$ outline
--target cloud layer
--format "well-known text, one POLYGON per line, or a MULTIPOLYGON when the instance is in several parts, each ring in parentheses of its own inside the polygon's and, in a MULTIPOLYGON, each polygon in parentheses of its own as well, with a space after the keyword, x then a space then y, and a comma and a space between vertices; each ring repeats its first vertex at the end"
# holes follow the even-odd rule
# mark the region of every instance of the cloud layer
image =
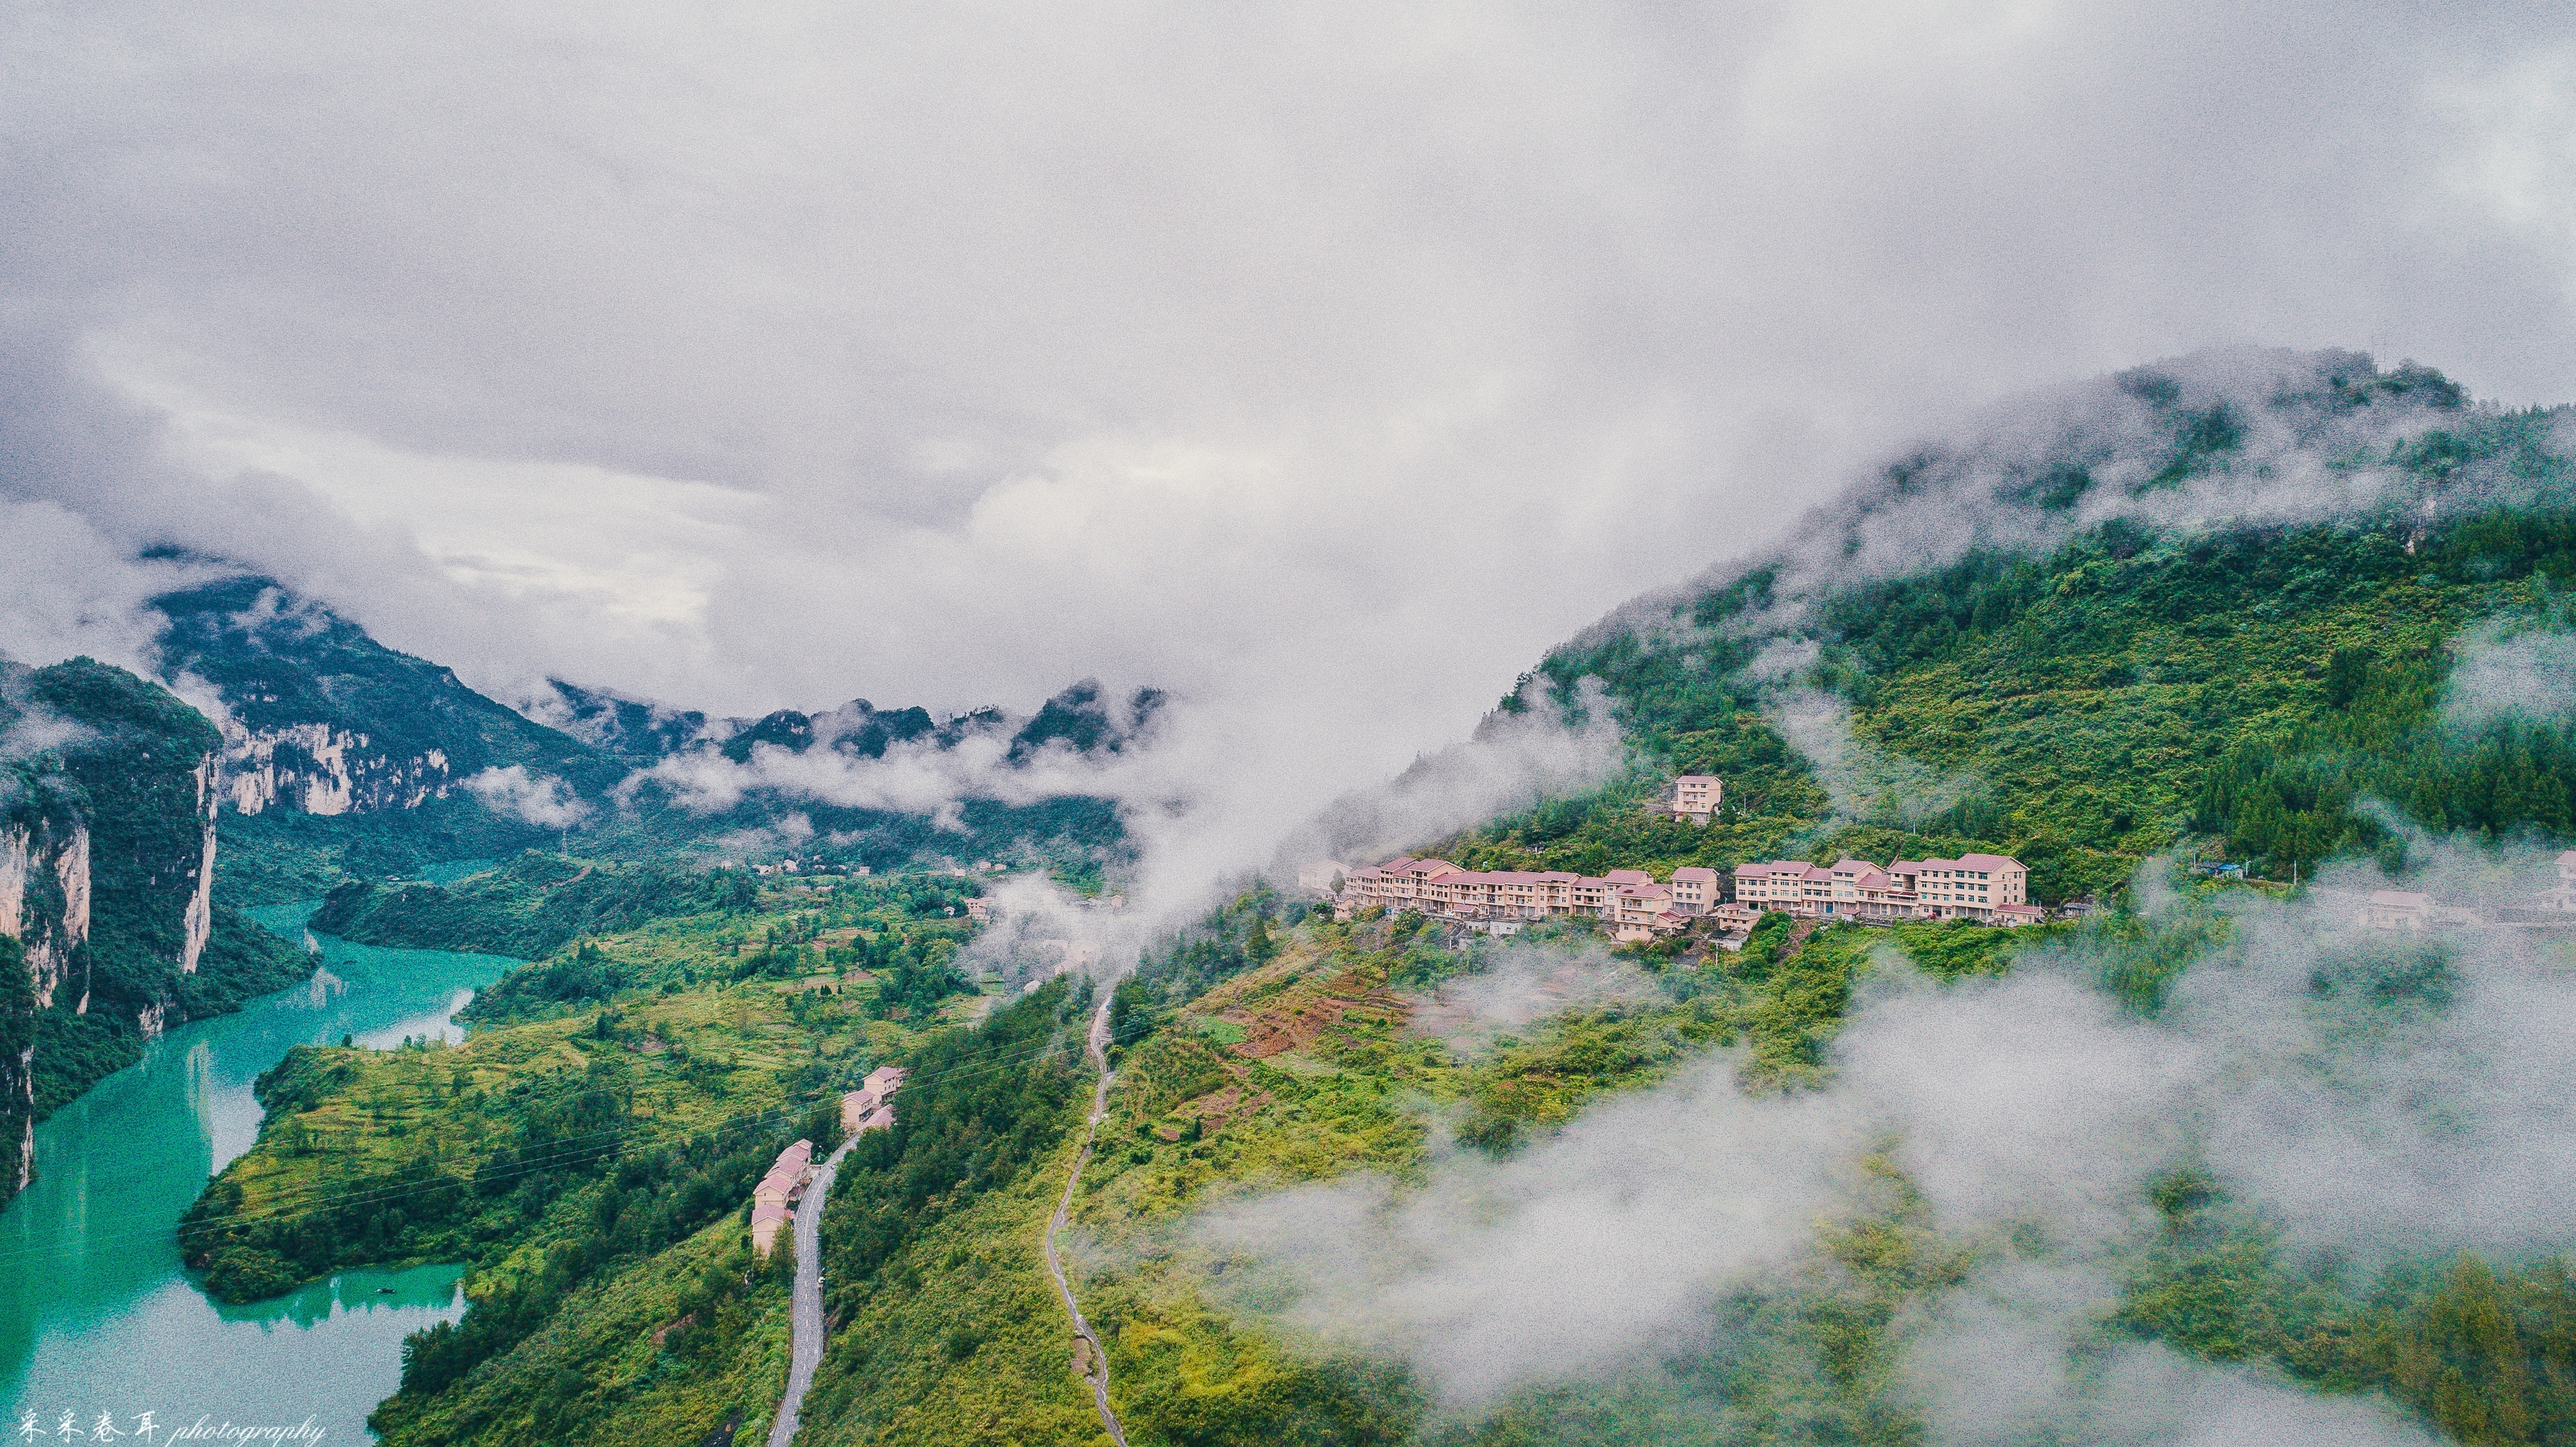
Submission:
POLYGON ((1998 0, 1945 5, 1735 3, 1702 10, 1111 5, 1053 12, 640 9, 598 22, 465 2, 410 10, 23 8, 1 22, 0 497, 67 507, 94 533, 51 542, 11 583, 35 619, 0 644, 35 656, 73 646, 65 617, 131 646, 130 597, 49 561, 172 541, 268 569, 505 698, 548 672, 726 714, 869 697, 947 710, 1043 697, 1077 676, 1171 688, 1248 839, 1457 736, 1520 668, 1622 597, 1774 540, 1857 464, 1996 394, 2219 342, 2366 345, 2429 359, 2514 402, 2570 393, 2571 24, 2544 5, 2242 7, 2174 2, 2116 12, 1998 0))

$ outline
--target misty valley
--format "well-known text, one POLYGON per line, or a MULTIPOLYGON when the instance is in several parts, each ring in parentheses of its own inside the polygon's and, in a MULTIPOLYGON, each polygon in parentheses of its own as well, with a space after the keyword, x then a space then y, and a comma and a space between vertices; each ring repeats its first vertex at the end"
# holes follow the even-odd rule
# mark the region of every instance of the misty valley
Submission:
POLYGON ((505 704, 292 586, 198 551, 153 553, 148 652, 9 662, 0 674, 0 1190, 0 1356, 21 1436, 302 1421, 307 1441, 574 1443, 2576 1443, 2576 608, 2576 419, 2485 405, 2439 374, 2343 352, 2211 352, 2020 398, 1863 476, 1774 550, 1624 606, 1535 662, 1468 737, 1226 859, 1194 830, 1189 696, 1076 682, 1028 713, 843 706, 729 719, 550 678, 505 704))

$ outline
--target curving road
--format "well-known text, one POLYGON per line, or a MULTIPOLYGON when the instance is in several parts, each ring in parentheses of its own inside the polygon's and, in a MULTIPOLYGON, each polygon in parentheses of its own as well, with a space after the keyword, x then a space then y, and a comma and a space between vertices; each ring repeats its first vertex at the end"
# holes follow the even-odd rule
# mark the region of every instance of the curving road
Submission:
MULTIPOLYGON (((1099 1123, 1105 1115, 1106 1097, 1112 1078, 1105 1059, 1108 1030, 1109 999, 1104 994, 1087 1039, 1088 1052, 1100 1073, 1083 1143, 1044 1238, 1044 1256, 1078 1339, 1088 1348, 1076 1354, 1078 1364, 1092 1390, 1099 1416, 1117 1447, 1128 1447, 1122 1426, 1108 1399, 1109 1369, 1101 1341, 1081 1311, 1064 1272, 1056 1245, 1056 1237, 1065 1223, 1081 1171, 1090 1159, 1099 1123)), ((773 1438, 772 1447, 784 1447, 784 1439, 773 1438)))
POLYGON ((855 1131, 827 1157, 800 1201, 793 1225, 793 1248, 797 1257, 791 1309, 792 1339, 790 1372, 783 1401, 769 1433, 768 1447, 788 1447, 798 1430, 801 1402, 815 1375, 824 1343, 819 1256, 819 1225, 824 1203, 842 1159, 860 1137, 855 1131))

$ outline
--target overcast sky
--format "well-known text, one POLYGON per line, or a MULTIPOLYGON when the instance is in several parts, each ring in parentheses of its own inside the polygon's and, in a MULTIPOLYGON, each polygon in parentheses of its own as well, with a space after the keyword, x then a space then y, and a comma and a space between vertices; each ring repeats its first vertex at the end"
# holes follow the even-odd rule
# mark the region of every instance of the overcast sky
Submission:
POLYGON ((2010 391, 2224 342, 2353 346, 2426 360, 2511 403, 2576 396, 2576 24, 2562 5, 1925 4, 916 6, 134 5, 16 5, 0 22, 0 491, 61 504, 79 520, 12 507, 1 551, 22 611, 113 625, 116 551, 176 541, 271 569, 499 694, 546 672, 733 713, 839 702, 1027 705, 1081 674, 1178 690, 1218 757, 1263 775, 1261 810, 1285 814, 1462 733, 1537 655, 1620 600, 1777 537, 1805 504, 1918 429, 2010 391))

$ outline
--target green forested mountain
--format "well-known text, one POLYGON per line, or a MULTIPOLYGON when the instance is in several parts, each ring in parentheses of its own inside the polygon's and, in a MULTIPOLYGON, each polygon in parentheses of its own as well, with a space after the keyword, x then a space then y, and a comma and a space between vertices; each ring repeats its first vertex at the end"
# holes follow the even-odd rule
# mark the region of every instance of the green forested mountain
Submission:
POLYGON ((2014 931, 1763 919, 1738 951, 1703 936, 1614 952, 1581 924, 1463 944, 1416 915, 1330 919, 1261 885, 1147 946, 1104 1003, 1115 1071, 1096 1149, 1076 1171, 1090 1076, 1079 1053, 1089 985, 985 996, 950 966, 972 927, 923 879, 698 900, 653 871, 532 856, 458 885, 353 888, 333 903, 346 929, 552 950, 492 991, 461 1051, 306 1052, 267 1082, 273 1125, 209 1193, 190 1246, 237 1295, 343 1262, 465 1253, 478 1264, 466 1324, 416 1338, 379 1426, 395 1441, 731 1440, 764 1424, 783 1378, 783 1284, 744 1259, 742 1217, 715 1208, 778 1121, 880 1059, 913 1066, 893 1128, 855 1150, 824 1224, 828 1341, 800 1443, 1104 1441, 1040 1248, 1067 1177, 1069 1274, 1107 1351, 1111 1399, 1137 1447, 1254 1444, 1858 1443, 2420 1439, 2576 1446, 2576 1303, 2563 1210, 2568 945, 2551 933, 2362 931, 2324 892, 2188 881, 2152 856, 2226 857, 2282 881, 2358 855, 2403 877, 2576 839, 2576 637, 2559 582, 2576 566, 2568 414, 2481 409, 2436 374, 2344 354, 2228 353, 2164 363, 2015 404, 1897 462, 1763 557, 1626 608, 1538 664, 1534 696, 1613 710, 1634 751, 1617 783, 1420 845, 1471 865, 1584 869, 1992 849, 2023 857, 2042 898, 2108 892, 2096 918, 2014 931), (362 1200, 389 1180, 423 1191, 420 1213, 297 1224, 261 1201, 362 1200), (1705 828, 1648 809, 1675 772, 1724 776, 1727 807, 1705 828), (528 1183, 523 1167, 588 1131, 635 1157, 528 1183), (1588 1358, 1676 1278, 1644 1343, 1588 1358), (1471 1393, 1482 1355, 1527 1359, 1471 1393), (1604 1315, 1598 1280, 1637 1287, 1604 1315))
POLYGON ((1552 804, 1445 843, 1462 865, 1599 869, 1620 863, 1717 865, 1764 857, 2006 852, 2033 866, 2032 890, 2050 901, 2120 883, 2145 855, 2184 847, 2286 879, 2340 850, 2377 848, 2398 818, 2437 832, 2576 834, 2576 749, 2565 717, 2453 695, 2461 664, 2535 666, 2514 635, 2556 636, 2576 555, 2571 413, 2482 411, 2425 371, 2374 374, 2355 357, 2272 357, 2254 389, 2232 372, 2222 396, 2151 368, 2112 379, 2116 448, 2081 430, 2044 429, 2045 446, 1922 452, 1893 467, 1850 505, 1813 515, 1784 553, 1635 607, 1545 659, 1538 672, 1569 702, 1581 677, 1600 678, 1644 759, 1633 775, 1591 799, 1552 804), (1712 828, 1650 818, 1643 806, 1672 773, 1719 773, 1729 798, 1712 828), (1909 569, 1891 537, 1924 538, 1909 569))

